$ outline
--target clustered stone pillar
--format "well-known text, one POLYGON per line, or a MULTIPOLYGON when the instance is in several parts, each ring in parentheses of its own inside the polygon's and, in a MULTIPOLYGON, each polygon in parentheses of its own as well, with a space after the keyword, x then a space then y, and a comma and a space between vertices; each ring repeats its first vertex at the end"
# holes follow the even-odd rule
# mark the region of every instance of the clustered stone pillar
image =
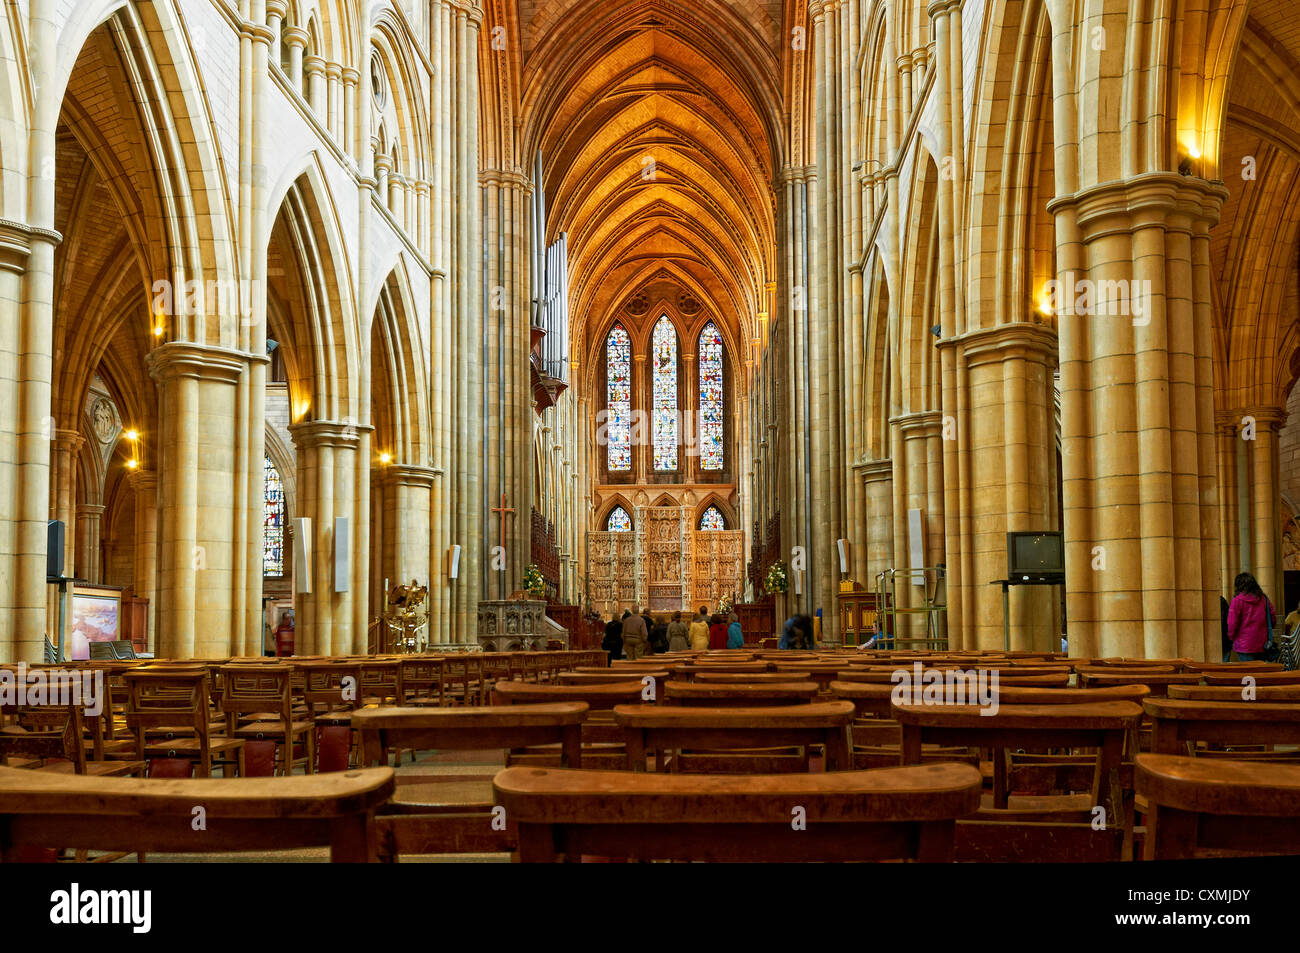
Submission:
POLYGON ((529 507, 533 498, 533 417, 529 359, 531 344, 529 326, 529 212, 532 183, 515 170, 494 170, 481 173, 484 217, 485 282, 488 294, 482 315, 485 332, 484 375, 481 410, 473 411, 480 426, 489 549, 501 545, 501 520, 505 526, 504 569, 494 568, 491 557, 483 563, 483 591, 493 598, 505 598, 522 587, 524 569, 530 557, 529 507), (504 494, 506 507, 515 509, 514 514, 490 512, 499 507, 504 494))
POLYGON ((80 504, 76 507, 77 517, 77 546, 78 560, 76 576, 95 584, 102 582, 101 550, 101 525, 105 506, 98 504, 80 504))
POLYGON ((1236 573, 1248 572, 1254 575, 1266 595, 1279 609, 1283 609, 1284 589, 1281 529, 1282 522, 1279 435, 1286 418, 1284 407, 1250 406, 1216 413, 1217 472, 1219 484, 1219 517, 1221 576, 1221 589, 1230 599, 1236 573))
POLYGON ((232 645, 240 644, 245 622, 235 600, 235 590, 246 591, 247 579, 235 575, 236 524, 242 515, 231 507, 231 490, 240 481, 235 462, 237 386, 248 370, 248 355, 233 350, 172 341, 149 353, 146 364, 159 389, 160 429, 156 443, 160 511, 157 620, 160 655, 178 658, 212 658, 230 656, 232 645))
POLYGON ((367 532, 369 520, 362 521, 361 514, 369 515, 356 483, 358 455, 362 452, 361 428, 346 421, 303 421, 289 427, 297 452, 297 515, 311 519, 311 566, 295 566, 295 573, 309 573, 311 592, 295 595, 297 653, 302 654, 340 655, 365 650, 366 631, 357 631, 353 614, 354 600, 365 600, 369 566, 355 558, 357 533, 367 532), (343 557, 335 535, 337 518, 348 518, 347 570, 343 579, 336 578, 336 560, 343 557))
POLYGON ((132 577, 135 597, 150 600, 147 617, 148 637, 148 650, 155 653, 156 639, 156 629, 155 622, 157 595, 156 591, 158 530, 158 484, 156 472, 149 470, 139 469, 129 474, 128 479, 134 493, 134 559, 132 577))
MULTIPOLYGON (((966 604, 975 606, 975 614, 954 638, 956 648, 992 650, 1004 647, 1003 607, 1001 589, 987 583, 1007 576, 1006 532, 1015 531, 1046 532, 1058 527, 1053 372, 1057 357, 1057 337, 1050 327, 1023 321, 1011 321, 969 332, 943 344, 958 349, 954 359, 968 381, 969 473, 973 480, 974 536, 970 540, 975 574, 963 580, 966 604)), ((1009 593, 1009 636, 1012 650, 1059 651, 1055 633, 1060 632, 1059 591, 1055 586, 1014 586, 1009 593)))
POLYGON ((1093 186, 1048 204, 1057 219, 1057 278, 1063 291, 1059 315, 1068 629, 1072 655, 1217 658, 1219 651, 1219 510, 1217 494, 1209 231, 1228 192, 1222 185, 1171 173, 1151 173, 1093 186), (1093 302, 1071 292, 1081 278, 1092 282, 1093 302), (1121 291, 1128 291, 1129 307, 1123 308, 1121 291))

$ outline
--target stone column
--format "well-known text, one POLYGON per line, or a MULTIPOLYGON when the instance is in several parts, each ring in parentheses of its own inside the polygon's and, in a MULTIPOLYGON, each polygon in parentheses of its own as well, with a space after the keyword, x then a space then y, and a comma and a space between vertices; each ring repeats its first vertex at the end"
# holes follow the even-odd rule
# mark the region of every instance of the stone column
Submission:
MULTIPOLYGON (((1057 358, 1057 338, 1052 328, 1023 321, 1011 321, 963 334, 940 345, 958 348, 957 365, 965 368, 968 380, 974 537, 967 540, 973 554, 974 576, 963 580, 966 604, 975 606, 975 614, 964 627, 961 648, 1001 650, 1004 636, 1001 590, 987 583, 1007 577, 1006 533, 1010 531, 1052 531, 1060 528, 1057 498, 1053 373, 1057 358)), ((1009 594, 1011 649, 1045 651, 1059 649, 1059 591, 1052 587, 1016 587, 1009 594)))
POLYGON ((133 590, 136 597, 150 600, 147 616, 149 651, 156 651, 155 620, 157 596, 157 537, 158 517, 157 476, 154 471, 139 469, 129 474, 128 479, 134 493, 134 533, 133 590))
POLYGON ((100 547, 102 519, 105 507, 99 504, 78 504, 76 508, 77 518, 77 545, 78 561, 76 574, 78 578, 85 578, 89 583, 102 583, 102 572, 100 547))
POLYGON ((1241 417, 1230 412, 1218 412, 1215 416, 1215 425, 1219 507, 1220 581, 1220 593, 1230 598, 1233 594, 1233 582, 1235 575, 1245 563, 1241 541, 1241 513, 1243 508, 1240 504, 1238 472, 1241 445, 1238 435, 1241 417))
POLYGON ((235 589, 246 590, 247 579, 234 574, 235 531, 242 514, 231 504, 236 484, 244 478, 236 469, 237 388, 248 367, 250 355, 228 349, 172 341, 153 350, 145 360, 159 389, 160 431, 156 444, 160 512, 157 623, 160 655, 176 658, 216 658, 241 650, 245 620, 236 607, 235 589))
POLYGON ((1228 193, 1224 186, 1172 173, 1150 173, 1091 187, 1048 203, 1057 223, 1064 488, 1070 652, 1084 656, 1219 657, 1219 557, 1209 232, 1228 193))
POLYGON ((1278 436, 1286 418, 1285 408, 1253 406, 1216 414, 1219 455, 1221 552, 1224 556, 1222 582, 1223 593, 1231 599, 1235 575, 1243 570, 1252 573, 1268 597, 1280 608, 1283 602, 1284 584, 1281 551, 1281 482, 1278 436))
POLYGON ((326 62, 322 56, 310 54, 303 57, 304 87, 303 91, 308 103, 323 127, 328 128, 328 106, 326 80, 326 62))
POLYGON ((387 544, 380 563, 381 577, 389 577, 391 585, 416 579, 423 585, 427 585, 430 578, 429 522, 423 516, 429 513, 435 471, 428 467, 398 464, 383 466, 377 475, 384 492, 382 515, 384 538, 387 544))
POLYGON ((358 533, 368 533, 369 527, 360 523, 360 516, 369 516, 368 510, 359 510, 360 494, 353 478, 358 454, 362 448, 362 428, 345 421, 304 421, 288 427, 297 452, 297 516, 311 518, 312 566, 295 566, 295 574, 310 572, 312 592, 295 595, 297 651, 301 654, 338 655, 355 651, 354 645, 364 643, 366 632, 356 632, 353 611, 355 600, 365 600, 369 566, 349 556, 349 569, 345 592, 336 591, 335 566, 336 554, 335 517, 349 518, 349 551, 354 553, 358 533))
MULTIPOLYGON (((64 559, 65 575, 74 576, 80 568, 76 558, 77 552, 77 486, 78 458, 86 442, 85 437, 75 430, 58 429, 54 433, 50 463, 50 493, 52 518, 62 521, 65 526, 65 540, 64 559)), ((51 620, 51 626, 57 624, 56 620, 51 620)))
POLYGON ((352 67, 343 67, 341 71, 342 93, 342 124, 340 132, 339 141, 345 153, 356 159, 358 151, 357 143, 358 139, 357 134, 358 128, 356 116, 357 108, 357 92, 360 81, 360 72, 352 67))
POLYGON ((345 142, 342 124, 342 64, 327 62, 325 67, 327 107, 326 114, 327 128, 331 137, 343 148, 345 142))
POLYGON ((303 67, 304 61, 304 51, 310 39, 309 35, 306 30, 295 26, 290 26, 283 29, 283 40, 289 51, 288 78, 292 86, 305 96, 303 67))

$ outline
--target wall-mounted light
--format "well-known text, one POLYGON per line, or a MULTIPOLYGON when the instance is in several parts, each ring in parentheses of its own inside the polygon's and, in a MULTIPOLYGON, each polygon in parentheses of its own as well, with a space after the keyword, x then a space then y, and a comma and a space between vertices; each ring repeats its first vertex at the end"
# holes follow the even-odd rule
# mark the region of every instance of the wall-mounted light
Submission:
POLYGON ((392 461, 392 455, 386 452, 384 452, 379 454, 379 462, 383 465, 389 465, 392 461))
POLYGON ((134 471, 139 468, 139 461, 135 459, 129 459, 126 463, 127 468, 134 471))
POLYGON ((133 443, 138 441, 140 436, 139 431, 133 430, 127 430, 123 435, 125 439, 133 443))

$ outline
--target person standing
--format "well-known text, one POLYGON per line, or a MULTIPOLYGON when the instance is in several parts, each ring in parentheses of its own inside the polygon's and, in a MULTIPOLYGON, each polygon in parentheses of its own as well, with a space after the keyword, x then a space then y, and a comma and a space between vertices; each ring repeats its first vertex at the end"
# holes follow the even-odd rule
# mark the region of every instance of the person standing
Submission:
POLYGON ((727 643, 727 649, 740 649, 744 647, 744 637, 742 628, 735 612, 730 612, 729 619, 727 643))
POLYGON ((652 654, 662 654, 668 652, 668 624, 663 618, 654 619, 654 623, 651 627, 649 637, 649 649, 652 654))
POLYGON ((1237 575, 1234 586, 1236 593, 1229 606, 1228 627, 1233 649, 1241 661, 1263 660, 1270 631, 1276 620, 1274 609, 1251 573, 1243 572, 1237 575))
POLYGON ((690 649, 689 627, 682 620, 682 613, 678 610, 673 615, 667 631, 668 637, 668 651, 673 652, 681 652, 690 649))
POLYGON ((623 648, 625 657, 630 660, 635 660, 644 656, 648 635, 647 627, 644 619, 640 614, 638 607, 633 607, 632 611, 625 614, 622 621, 623 648))
POLYGON ((721 649, 726 649, 728 641, 727 627, 721 615, 714 614, 710 619, 709 640, 708 646, 710 650, 721 649))
POLYGON ((699 611, 689 627, 690 649, 696 651, 706 651, 709 647, 709 626, 707 620, 707 612, 704 606, 701 606, 699 611))
POLYGON ((616 609, 612 614, 610 620, 604 625, 604 637, 601 644, 602 649, 608 653, 610 661, 621 658, 623 653, 622 623, 616 609))

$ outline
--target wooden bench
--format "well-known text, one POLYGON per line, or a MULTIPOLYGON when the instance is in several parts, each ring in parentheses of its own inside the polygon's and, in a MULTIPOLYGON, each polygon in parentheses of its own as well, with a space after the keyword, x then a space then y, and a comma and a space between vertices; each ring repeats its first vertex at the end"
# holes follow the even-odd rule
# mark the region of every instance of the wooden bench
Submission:
POLYGON ((1137 755, 1136 764, 1136 789, 1148 806, 1148 829, 1144 847, 1145 860, 1177 860, 1217 854, 1300 854, 1300 766, 1196 758, 1154 753, 1137 755))
MULTIPOLYGON (((851 763, 849 732, 855 709, 849 701, 836 701, 775 707, 618 706, 613 710, 616 723, 624 730, 629 766, 634 771, 645 771, 647 752, 655 752, 656 771, 665 771, 665 763, 674 774, 683 768, 681 753, 685 750, 802 748, 801 770, 808 770, 809 746, 824 746, 827 770, 846 770, 851 763), (666 762, 666 753, 671 751, 676 755, 666 762)), ((752 754, 730 759, 741 770, 754 763, 752 754)), ((712 757, 707 764, 715 770, 723 770, 729 759, 712 757)))
POLYGON ((694 861, 851 861, 904 859, 939 862, 953 859, 954 820, 974 812, 980 800, 979 771, 967 765, 930 766, 822 774, 728 777, 706 776, 651 776, 634 773, 508 768, 493 781, 497 798, 519 830, 519 859, 523 862, 552 862, 563 856, 571 860, 587 855, 694 861), (800 808, 805 829, 795 829, 800 808))
POLYGON ((1126 685, 1146 685, 1153 696, 1163 696, 1171 685, 1190 685, 1199 684, 1202 676, 1198 673, 1175 674, 1159 673, 1138 673, 1116 669, 1105 671, 1084 669, 1076 671, 1079 683, 1082 688, 1111 687, 1126 685))
POLYGON ((395 790, 393 770, 385 768, 282 778, 196 779, 160 780, 62 775, 0 767, 0 861, 12 860, 20 848, 71 848, 156 853, 196 852, 209 853, 329 846, 333 862, 365 862, 375 859, 370 818, 395 790), (194 830, 195 807, 204 811, 204 830, 194 830))
MULTIPOLYGON (((463 706, 443 708, 403 707, 364 709, 353 714, 353 728, 357 732, 363 765, 383 760, 389 748, 456 750, 512 749, 554 744, 559 746, 561 765, 577 768, 582 766, 581 727, 589 710, 586 703, 571 701, 545 704, 478 707, 463 706)), ((391 860, 403 854, 506 852, 515 848, 514 826, 493 826, 493 803, 482 796, 491 793, 485 788, 474 800, 450 802, 445 796, 449 780, 435 775, 403 775, 399 780, 398 796, 385 806, 375 821, 380 859, 391 860)))
MULTIPOLYGON (((1243 701, 1243 686, 1223 686, 1178 685, 1169 687, 1167 697, 1174 699, 1187 699, 1205 701, 1243 701)), ((1286 702, 1300 702, 1300 686, 1260 686, 1252 690, 1256 701, 1285 703, 1286 702)))
POLYGON ((1243 677, 1249 676, 1257 686, 1300 685, 1300 671, 1251 671, 1240 669, 1233 671, 1213 672, 1209 671, 1202 673, 1206 685, 1215 686, 1241 685, 1243 677))

